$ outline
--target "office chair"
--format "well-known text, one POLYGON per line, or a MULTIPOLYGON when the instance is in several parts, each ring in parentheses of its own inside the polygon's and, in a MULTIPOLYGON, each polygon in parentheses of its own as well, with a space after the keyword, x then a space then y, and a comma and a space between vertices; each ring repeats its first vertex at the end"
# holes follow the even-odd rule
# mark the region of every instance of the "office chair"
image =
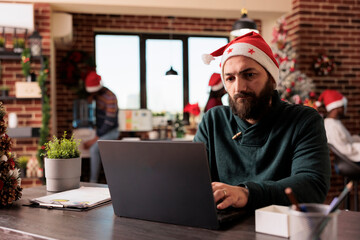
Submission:
MULTIPOLYGON (((340 175, 344 176, 344 183, 345 185, 348 181, 353 180, 354 186, 354 201, 355 211, 358 211, 358 184, 360 177, 360 167, 359 165, 355 163, 346 156, 338 151, 335 146, 331 145, 333 144, 328 143, 329 148, 333 153, 335 157, 334 160, 335 167, 335 171, 340 175)), ((345 208, 348 209, 349 205, 349 201, 345 201, 345 208)))

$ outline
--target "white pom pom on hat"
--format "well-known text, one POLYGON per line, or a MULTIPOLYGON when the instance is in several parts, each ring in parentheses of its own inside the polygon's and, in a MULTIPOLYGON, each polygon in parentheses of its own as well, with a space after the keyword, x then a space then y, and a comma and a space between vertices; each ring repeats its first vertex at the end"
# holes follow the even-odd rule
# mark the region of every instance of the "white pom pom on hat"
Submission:
POLYGON ((202 57, 203 62, 208 65, 209 65, 212 60, 216 60, 215 59, 212 55, 208 54, 203 54, 202 57))
POLYGON ((202 58, 205 64, 208 64, 217 57, 222 56, 220 67, 221 67, 221 76, 224 84, 223 68, 225 63, 228 58, 241 55, 251 58, 256 61, 266 69, 271 75, 277 84, 279 77, 279 66, 276 60, 270 47, 261 36, 260 34, 254 32, 250 32, 236 38, 227 44, 220 48, 210 54, 203 54, 202 58))

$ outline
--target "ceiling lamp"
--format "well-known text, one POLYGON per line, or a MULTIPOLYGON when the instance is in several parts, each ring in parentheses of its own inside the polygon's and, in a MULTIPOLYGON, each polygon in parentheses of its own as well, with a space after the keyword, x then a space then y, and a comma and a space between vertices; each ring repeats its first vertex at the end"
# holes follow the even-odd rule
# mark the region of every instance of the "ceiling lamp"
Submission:
POLYGON ((178 74, 172 67, 171 65, 170 71, 169 69, 166 73, 166 75, 178 75, 178 74))
MULTIPOLYGON (((170 20, 169 23, 169 31, 170 29, 169 37, 171 48, 170 46, 171 62, 172 60, 172 43, 171 41, 173 40, 172 31, 173 30, 172 25, 175 18, 176 17, 170 16, 167 18, 170 20)), ((166 72, 165 76, 172 76, 170 75, 176 76, 178 75, 177 71, 174 70, 172 66, 169 68, 171 69, 166 72)))
POLYGON ((232 30, 230 34, 235 37, 237 37, 245 34, 252 31, 259 33, 258 29, 257 31, 257 26, 255 22, 247 17, 247 11, 244 7, 241 11, 241 15, 242 14, 240 19, 236 20, 233 26, 232 30))

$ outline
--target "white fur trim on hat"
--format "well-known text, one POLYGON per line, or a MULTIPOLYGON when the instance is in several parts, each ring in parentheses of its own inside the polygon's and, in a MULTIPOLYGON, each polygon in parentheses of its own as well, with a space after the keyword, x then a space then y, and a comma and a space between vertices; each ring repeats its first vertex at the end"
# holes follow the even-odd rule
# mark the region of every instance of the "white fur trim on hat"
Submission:
POLYGON ((223 83, 221 80, 218 84, 211 86, 211 90, 213 91, 217 91, 224 87, 223 83))
POLYGON ((345 110, 347 105, 347 100, 344 96, 342 99, 332 102, 326 106, 326 110, 329 112, 334 109, 336 108, 343 107, 344 107, 345 110))
POLYGON ((221 75, 223 83, 224 81, 224 67, 225 63, 230 57, 237 56, 245 56, 251 58, 257 62, 265 68, 271 75, 274 79, 274 80, 277 84, 279 80, 279 69, 270 57, 264 52, 260 49, 251 44, 240 42, 241 43, 236 43, 232 44, 226 48, 222 56, 221 63, 221 75), (233 49, 230 51, 228 50, 233 49))
POLYGON ((90 93, 93 93, 99 91, 103 86, 102 81, 100 81, 98 86, 96 86, 86 87, 86 91, 90 93))

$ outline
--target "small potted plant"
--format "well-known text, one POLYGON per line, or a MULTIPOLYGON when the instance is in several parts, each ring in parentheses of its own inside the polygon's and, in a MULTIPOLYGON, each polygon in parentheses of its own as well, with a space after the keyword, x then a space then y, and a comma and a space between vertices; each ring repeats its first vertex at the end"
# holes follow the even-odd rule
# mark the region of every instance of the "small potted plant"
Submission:
POLYGON ((15 38, 13 41, 13 51, 16 53, 22 53, 23 49, 24 51, 25 45, 25 39, 23 38, 15 38))
POLYGON ((0 86, 1 96, 3 97, 7 97, 9 95, 10 87, 6 85, 2 85, 0 86))
POLYGON ((3 51, 5 51, 5 38, 4 37, 0 37, 0 52, 3 51))
POLYGON ((27 164, 29 160, 29 157, 27 156, 20 156, 17 160, 18 166, 19 164, 20 172, 20 177, 22 178, 26 177, 27 164))
POLYGON ((44 145, 45 151, 45 157, 44 161, 46 184, 47 191, 55 191, 55 192, 68 190, 78 188, 80 187, 81 165, 80 150, 79 152, 80 139, 74 139, 74 135, 71 136, 71 138, 66 138, 67 135, 66 130, 63 135, 60 139, 55 136, 49 141, 44 145))

